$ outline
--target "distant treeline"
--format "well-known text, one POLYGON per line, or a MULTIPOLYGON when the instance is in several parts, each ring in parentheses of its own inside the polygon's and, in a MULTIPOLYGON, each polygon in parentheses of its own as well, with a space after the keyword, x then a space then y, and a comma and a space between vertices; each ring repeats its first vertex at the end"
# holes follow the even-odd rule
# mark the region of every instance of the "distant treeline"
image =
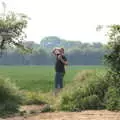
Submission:
POLYGON ((20 52, 18 48, 14 48, 14 49, 9 48, 5 51, 3 53, 0 59, 0 64, 3 65, 53 65, 55 62, 55 58, 51 53, 52 49, 55 47, 64 47, 65 49, 65 55, 66 55, 70 65, 99 65, 103 63, 103 57, 105 53, 105 48, 103 44, 99 43, 91 43, 93 44, 87 43, 82 43, 78 41, 70 41, 62 40, 56 37, 46 37, 39 43, 41 44, 37 44, 32 41, 23 42, 25 46, 33 49, 32 53, 28 53, 20 52))

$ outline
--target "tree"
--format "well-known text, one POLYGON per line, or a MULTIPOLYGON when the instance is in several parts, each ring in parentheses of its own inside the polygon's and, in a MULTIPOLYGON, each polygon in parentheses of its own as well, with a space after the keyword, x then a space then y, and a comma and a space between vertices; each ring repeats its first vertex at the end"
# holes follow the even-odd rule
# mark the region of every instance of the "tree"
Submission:
MULTIPOLYGON (((106 47, 107 47, 108 51, 106 55, 105 56, 105 62, 107 66, 109 66, 110 69, 115 72, 119 74, 120 74, 120 25, 114 25, 116 24, 107 26, 108 30, 107 34, 106 34, 108 37, 109 41, 106 47)), ((103 28, 105 26, 99 25, 97 28, 97 30, 99 30, 103 28), (99 29, 99 26, 103 26, 101 27, 99 29)))
POLYGON ((106 107, 111 110, 115 110, 114 109, 120 110, 120 25, 111 25, 106 27, 110 28, 109 29, 107 34, 109 39, 108 46, 107 44, 108 52, 105 56, 105 62, 107 65, 109 69, 108 69, 106 77, 107 80, 109 85, 108 90, 105 97, 106 103, 106 107))
POLYGON ((28 17, 26 15, 22 14, 19 13, 19 14, 12 12, 7 12, 9 13, 5 13, 1 15, 0 16, 0 37, 1 35, 0 39, 1 37, 0 44, 0 49, 3 50, 7 48, 9 46, 13 46, 11 47, 15 46, 21 48, 25 50, 29 50, 23 46, 22 42, 26 36, 25 32, 24 31, 24 30, 27 26, 28 21, 28 17))

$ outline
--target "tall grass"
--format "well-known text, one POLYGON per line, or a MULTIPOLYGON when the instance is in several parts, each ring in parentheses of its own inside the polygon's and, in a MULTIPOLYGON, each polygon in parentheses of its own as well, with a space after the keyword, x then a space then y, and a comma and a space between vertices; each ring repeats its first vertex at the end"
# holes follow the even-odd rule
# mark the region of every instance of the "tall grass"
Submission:
POLYGON ((57 109, 68 111, 79 111, 87 109, 98 109, 105 108, 104 99, 105 94, 108 88, 108 84, 104 77, 105 73, 104 72, 100 73, 95 71, 84 71, 77 74, 77 75, 75 80, 70 84, 63 89, 63 91, 57 101, 55 107, 57 109))
POLYGON ((15 84, 11 83, 8 79, 2 78, 0 78, 0 116, 4 115, 5 114, 17 112, 21 103, 22 103, 22 98, 21 94, 22 95, 18 88, 17 88, 15 84))

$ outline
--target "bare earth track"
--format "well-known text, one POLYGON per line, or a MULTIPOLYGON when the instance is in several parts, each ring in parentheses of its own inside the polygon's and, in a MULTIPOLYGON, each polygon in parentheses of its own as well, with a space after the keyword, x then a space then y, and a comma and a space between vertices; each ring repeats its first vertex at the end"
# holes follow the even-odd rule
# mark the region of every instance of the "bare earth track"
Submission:
POLYGON ((75 112, 54 112, 48 113, 50 112, 46 113, 39 113, 39 114, 26 117, 21 117, 17 116, 19 117, 6 118, 5 120, 120 120, 120 112, 113 112, 105 110, 87 110, 89 111, 75 112))

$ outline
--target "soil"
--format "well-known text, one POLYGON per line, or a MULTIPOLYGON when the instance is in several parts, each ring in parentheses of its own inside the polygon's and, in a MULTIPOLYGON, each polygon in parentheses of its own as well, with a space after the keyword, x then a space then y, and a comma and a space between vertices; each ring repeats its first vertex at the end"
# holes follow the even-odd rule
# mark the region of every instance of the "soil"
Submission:
MULTIPOLYGON (((105 110, 86 110, 88 111, 76 112, 53 112, 41 113, 33 114, 26 116, 21 116, 11 117, 4 119, 0 119, 1 120, 120 120, 120 112, 113 112, 105 110)), ((25 106, 21 107, 21 109, 26 111, 27 109, 27 112, 34 111, 32 110, 38 111, 44 107, 42 106, 35 105, 31 105, 29 106, 25 106)))

